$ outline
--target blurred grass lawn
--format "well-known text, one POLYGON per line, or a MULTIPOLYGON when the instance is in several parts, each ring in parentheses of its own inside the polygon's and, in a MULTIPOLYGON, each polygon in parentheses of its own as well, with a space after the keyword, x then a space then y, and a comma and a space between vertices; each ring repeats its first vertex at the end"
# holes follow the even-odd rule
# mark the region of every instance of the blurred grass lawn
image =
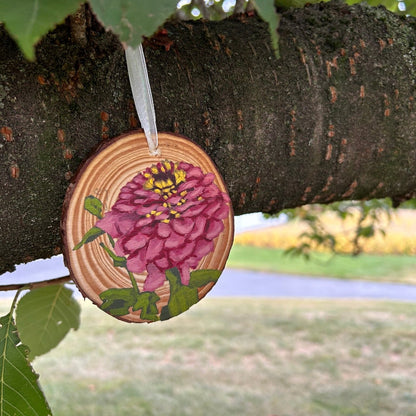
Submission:
POLYGON ((345 279, 361 279, 366 280, 416 284, 416 256, 387 254, 383 255, 363 254, 356 256, 345 254, 336 254, 313 252, 309 261, 300 256, 286 255, 282 249, 267 248, 250 246, 234 245, 232 249, 226 267, 282 273, 289 273, 303 275, 335 277, 345 279))
POLYGON ((137 325, 118 322, 87 303, 83 308, 81 329, 71 333, 56 349, 34 361, 35 370, 41 374, 40 380, 55 416, 129 416, 133 415, 196 416, 270 415, 289 416, 341 415, 414 416, 416 412, 416 304, 390 302, 259 299, 207 299, 179 317, 163 323, 137 325))

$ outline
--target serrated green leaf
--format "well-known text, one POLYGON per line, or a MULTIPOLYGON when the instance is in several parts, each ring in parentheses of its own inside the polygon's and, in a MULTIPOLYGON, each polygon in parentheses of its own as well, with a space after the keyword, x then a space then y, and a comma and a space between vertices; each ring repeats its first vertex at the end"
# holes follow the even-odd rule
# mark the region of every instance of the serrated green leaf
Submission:
POLYGON ((27 358, 27 348, 20 341, 14 321, 11 313, 0 318, 0 415, 48 416, 52 414, 41 389, 38 383, 38 376, 33 370, 27 358))
POLYGON ((256 10, 262 19, 269 24, 269 30, 271 37, 272 46, 275 52, 277 58, 279 58, 279 37, 277 29, 278 29, 280 22, 280 14, 277 13, 275 7, 275 0, 255 0, 255 6, 256 10))
POLYGON ((28 59, 34 59, 34 45, 50 30, 57 24, 63 21, 67 15, 74 13, 81 4, 81 0, 21 0, 17 1, 7 0, 2 0, 0 3, 0 21, 4 22, 8 31, 14 38, 28 59))
POLYGON ((196 270, 190 273, 190 279, 189 284, 188 286, 192 288, 198 288, 204 286, 209 283, 212 282, 216 282, 220 276, 221 275, 221 271, 220 270, 210 269, 202 269, 200 270, 196 270))
POLYGON ((80 307, 77 301, 72 297, 73 291, 67 288, 63 285, 53 285, 32 290, 22 297, 17 306, 16 311, 16 322, 21 339, 30 348, 29 358, 32 359, 47 352, 59 344, 71 329, 78 329, 80 322, 80 307))
POLYGON ((121 1, 107 0, 91 0, 90 3, 95 14, 101 22, 119 36, 121 41, 133 47, 138 46, 142 41, 142 36, 150 36, 175 12, 177 4, 177 0, 125 0, 121 1))
POLYGON ((93 215, 100 219, 102 219, 102 215, 103 205, 101 201, 97 198, 91 195, 90 195, 85 198, 84 203, 84 209, 91 213, 93 215))
POLYGON ((127 259, 124 257, 118 256, 110 249, 103 243, 100 243, 100 246, 104 248, 104 249, 109 255, 112 258, 114 266, 117 267, 126 267, 127 263, 127 259))
POLYGON ((198 302, 199 300, 197 288, 191 288, 181 283, 181 279, 179 271, 177 268, 173 268, 166 271, 166 277, 170 284, 170 297, 167 305, 163 307, 160 316, 160 320, 166 320, 187 310, 194 304, 198 302))
POLYGON ((83 237, 81 241, 72 249, 76 250, 83 246, 83 245, 93 241, 98 237, 103 234, 105 234, 103 230, 97 227, 92 227, 83 237))

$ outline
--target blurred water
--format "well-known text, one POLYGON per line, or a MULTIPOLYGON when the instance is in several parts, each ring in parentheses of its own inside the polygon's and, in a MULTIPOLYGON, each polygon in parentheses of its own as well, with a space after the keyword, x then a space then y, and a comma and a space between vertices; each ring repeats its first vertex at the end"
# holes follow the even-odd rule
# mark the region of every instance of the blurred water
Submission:
MULTIPOLYGON (((354 298, 387 299, 416 301, 416 286, 359 281, 345 281, 334 279, 264 273, 245 270, 234 270, 226 269, 217 283, 207 296, 214 297, 220 296, 303 297, 326 298, 354 298)), ((31 282, 55 278, 68 275, 68 271, 63 262, 63 256, 59 255, 45 260, 37 260, 27 264, 16 265, 16 271, 12 273, 5 273, 0 276, 0 285, 31 282)), ((244 231, 278 225, 285 222, 286 218, 265 219, 261 213, 256 213, 235 217, 235 233, 237 234, 244 231)), ((14 291, 0 292, 0 297, 14 297, 14 291)), ((75 285, 70 286, 76 291, 75 285)))

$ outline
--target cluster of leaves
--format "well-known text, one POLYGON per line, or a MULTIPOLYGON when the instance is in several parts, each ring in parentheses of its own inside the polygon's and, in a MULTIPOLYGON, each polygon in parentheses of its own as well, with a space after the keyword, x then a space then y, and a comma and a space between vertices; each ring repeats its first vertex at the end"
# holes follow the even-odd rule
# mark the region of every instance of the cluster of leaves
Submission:
POLYGON ((287 250, 287 254, 296 255, 300 255, 309 260, 312 251, 318 247, 323 247, 336 254, 336 249, 337 243, 336 236, 331 233, 323 220, 323 214, 326 212, 333 212, 339 219, 343 221, 349 218, 355 221, 353 237, 352 236, 353 255, 359 255, 362 251, 362 247, 366 240, 374 236, 376 232, 386 235, 384 229, 380 226, 381 218, 386 216, 390 220, 392 211, 392 206, 391 199, 376 199, 365 201, 342 201, 327 205, 314 204, 283 211, 289 220, 300 219, 307 227, 307 231, 303 232, 299 237, 299 244, 287 250))
POLYGON ((20 298, 21 291, 17 293, 9 313, 0 318, 0 415, 51 416, 51 411, 38 383, 38 376, 34 371, 30 361, 37 356, 47 353, 61 341, 71 329, 78 329, 80 322, 80 304, 72 297, 74 291, 60 284, 33 289, 20 298))
MULTIPOLYGON (((302 7, 306 4, 316 3, 323 0, 182 0, 178 2, 170 0, 89 0, 89 4, 97 17, 106 28, 110 29, 119 36, 120 41, 135 48, 142 40, 143 36, 151 36, 169 17, 191 18, 222 19, 235 12, 254 10, 269 24, 272 44, 276 51, 278 47, 278 29, 280 17, 276 10, 294 7, 302 7)), ((46 33, 58 24, 63 22, 67 16, 75 13, 81 4, 81 0, 62 0, 58 2, 51 0, 20 0, 12 5, 7 1, 0 2, 0 22, 4 23, 8 31, 15 39, 27 58, 34 59, 35 55, 34 46, 46 33)), ((404 14, 416 15, 416 3, 410 0, 367 0, 368 4, 375 6, 382 5, 393 12, 404 14)), ((355 4, 361 0, 344 0, 348 4, 355 4)))

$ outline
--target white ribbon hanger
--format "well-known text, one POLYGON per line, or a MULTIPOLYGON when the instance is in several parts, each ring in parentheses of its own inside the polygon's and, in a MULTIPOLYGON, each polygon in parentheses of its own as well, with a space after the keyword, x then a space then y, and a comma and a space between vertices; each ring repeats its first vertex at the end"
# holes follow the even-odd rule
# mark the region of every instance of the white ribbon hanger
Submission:
POLYGON ((136 49, 129 46, 125 51, 127 66, 132 93, 136 109, 140 122, 145 134, 149 148, 149 152, 152 156, 156 156, 160 155, 160 150, 158 146, 158 136, 156 124, 156 120, 154 106, 144 54, 141 43, 136 49))

